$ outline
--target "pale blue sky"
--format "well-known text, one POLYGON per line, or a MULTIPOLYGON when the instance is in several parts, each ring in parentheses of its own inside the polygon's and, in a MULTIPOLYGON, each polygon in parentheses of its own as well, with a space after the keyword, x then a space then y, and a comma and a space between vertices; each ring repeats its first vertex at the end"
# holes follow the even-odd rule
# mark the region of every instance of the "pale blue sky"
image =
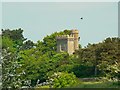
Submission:
POLYGON ((119 0, 0 0, 3 2, 119 2, 119 0))
POLYGON ((12 3, 5 2, 7 3, 2 3, 2 28, 6 29, 7 28, 11 29, 22 28, 24 31, 24 36, 31 40, 35 41, 36 42, 37 40, 41 40, 45 37, 43 36, 49 35, 54 32, 58 31, 62 31, 65 29, 78 29, 80 33, 80 37, 81 37, 80 43, 82 46, 86 46, 89 43, 96 43, 103 40, 108 37, 114 37, 118 36, 118 3, 116 2, 100 2, 102 3, 94 2, 84 2, 68 3, 62 2, 64 3, 57 2, 59 3, 51 2, 44 2, 46 3, 41 2, 33 3, 34 2, 29 3, 29 2, 18 3, 16 2, 12 3), (82 20, 81 21, 80 17, 81 17, 85 18, 82 20))

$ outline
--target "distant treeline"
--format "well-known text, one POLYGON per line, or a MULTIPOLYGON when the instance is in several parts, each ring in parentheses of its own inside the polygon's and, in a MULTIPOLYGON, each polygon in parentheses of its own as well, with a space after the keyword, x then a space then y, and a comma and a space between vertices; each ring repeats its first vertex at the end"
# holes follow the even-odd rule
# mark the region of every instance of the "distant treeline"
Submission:
POLYGON ((2 49, 2 57, 1 55, 2 63, 2 76, 3 87, 6 88, 10 87, 13 88, 18 88, 23 86, 36 87, 37 87, 37 84, 45 82, 48 82, 48 85, 51 85, 51 87, 71 87, 77 84, 77 78, 90 77, 106 77, 109 79, 119 79, 120 75, 120 55, 119 50, 120 42, 120 38, 116 37, 110 37, 101 42, 96 44, 92 44, 88 43, 88 44, 85 48, 80 47, 80 49, 76 51, 73 55, 70 55, 66 52, 57 53, 56 50, 56 46, 57 46, 55 37, 58 35, 70 34, 70 30, 66 30, 59 32, 55 32, 52 34, 48 36, 44 37, 43 41, 38 40, 36 44, 31 40, 29 40, 23 36, 23 31, 20 27, 19 29, 12 30, 8 29, 4 30, 2 28, 2 45, 1 43, 2 49))

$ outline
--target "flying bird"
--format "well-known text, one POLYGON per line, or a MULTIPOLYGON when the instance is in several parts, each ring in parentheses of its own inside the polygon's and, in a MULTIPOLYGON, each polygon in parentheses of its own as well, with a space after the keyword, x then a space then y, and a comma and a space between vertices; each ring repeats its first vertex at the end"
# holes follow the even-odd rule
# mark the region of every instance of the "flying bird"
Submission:
POLYGON ((83 17, 79 18, 82 19, 83 19, 83 17))

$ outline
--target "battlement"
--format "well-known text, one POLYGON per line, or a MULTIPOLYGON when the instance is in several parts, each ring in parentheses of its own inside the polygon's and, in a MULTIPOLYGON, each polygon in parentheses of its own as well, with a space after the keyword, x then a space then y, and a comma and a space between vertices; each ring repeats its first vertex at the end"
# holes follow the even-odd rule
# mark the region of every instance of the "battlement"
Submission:
POLYGON ((71 32, 72 34, 77 33, 78 33, 80 32, 76 29, 72 29, 71 32))
POLYGON ((74 36, 70 35, 59 35, 55 38, 58 39, 63 39, 74 38, 74 36))

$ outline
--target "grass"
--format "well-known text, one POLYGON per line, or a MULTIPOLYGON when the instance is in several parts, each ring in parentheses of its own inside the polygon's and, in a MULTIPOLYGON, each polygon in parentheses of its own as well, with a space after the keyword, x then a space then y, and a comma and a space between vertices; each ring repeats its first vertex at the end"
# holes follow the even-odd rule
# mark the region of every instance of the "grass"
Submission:
MULTIPOLYGON (((120 89, 120 84, 119 86, 117 80, 116 82, 114 81, 106 81, 102 80, 96 81, 88 80, 90 81, 84 81, 78 80, 78 84, 77 85, 73 87, 68 87, 71 88, 118 88, 119 87, 120 89)), ((40 86, 37 88, 50 88, 49 85, 45 85, 47 86, 40 86)), ((37 90, 36 88, 35 90, 37 90)))
POLYGON ((97 81, 99 82, 94 82, 88 81, 90 82, 82 82, 76 87, 79 88, 118 88, 118 83, 116 82, 112 82, 108 81, 104 82, 97 81))
MULTIPOLYGON (((94 81, 90 81, 88 82, 80 82, 79 85, 78 85, 75 87, 73 88, 118 88, 119 86, 117 82, 109 82, 111 81, 99 82, 101 81, 95 82, 96 81, 92 82, 94 81)), ((41 88, 51 88, 48 86, 40 86, 42 87, 38 87, 41 88)), ((37 90, 36 88, 35 90, 37 90)))
POLYGON ((44 85, 46 86, 40 86, 36 88, 50 88, 49 85, 44 85))

